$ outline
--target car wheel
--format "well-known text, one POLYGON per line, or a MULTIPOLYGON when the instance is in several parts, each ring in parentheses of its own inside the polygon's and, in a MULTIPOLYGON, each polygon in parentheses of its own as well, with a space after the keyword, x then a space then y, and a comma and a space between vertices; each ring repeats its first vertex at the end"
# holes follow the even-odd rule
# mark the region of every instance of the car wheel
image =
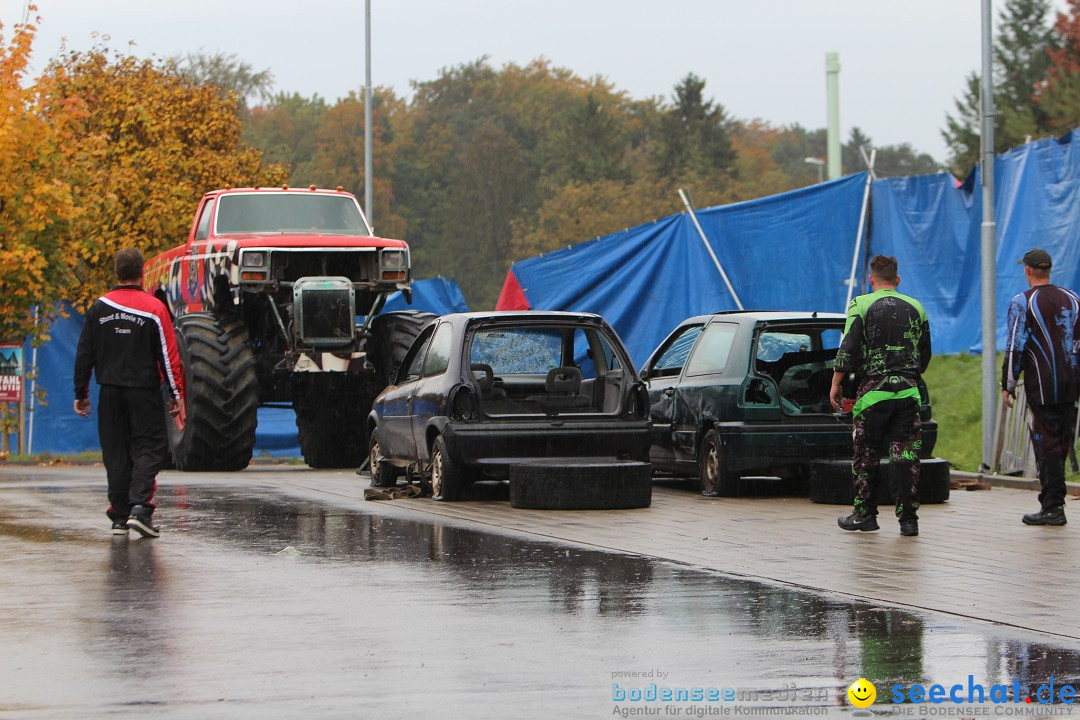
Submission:
POLYGON ((398 471, 390 463, 382 459, 382 454, 378 429, 372 430, 369 440, 369 469, 372 487, 392 487, 396 485, 398 471))
MULTIPOLYGON (((833 460, 829 461, 813 461, 810 466, 809 497, 811 502, 824 504, 851 505, 854 500, 854 486, 852 476, 852 464, 850 460, 833 460)), ((945 503, 949 498, 950 467, 946 460, 939 458, 928 458, 920 460, 920 481, 918 491, 920 505, 945 503)), ((877 499, 879 506, 890 506, 894 503, 886 477, 881 476, 878 482, 877 499)), ((878 473, 882 472, 888 463, 879 464, 878 473)))
POLYGON ((455 501, 459 499, 462 490, 463 480, 460 470, 454 463, 447 451, 445 440, 441 435, 436 437, 432 447, 430 465, 430 478, 433 499, 437 501, 455 501))
POLYGON ((651 503, 652 481, 652 467, 650 463, 610 460, 585 461, 569 458, 519 463, 510 467, 510 503, 513 508, 547 510, 578 510, 627 509, 648 507, 651 503))
POLYGON ((701 494, 712 497, 726 496, 728 497, 737 495, 737 489, 738 477, 725 467, 726 463, 718 433, 714 430, 710 429, 703 438, 698 463, 701 494))

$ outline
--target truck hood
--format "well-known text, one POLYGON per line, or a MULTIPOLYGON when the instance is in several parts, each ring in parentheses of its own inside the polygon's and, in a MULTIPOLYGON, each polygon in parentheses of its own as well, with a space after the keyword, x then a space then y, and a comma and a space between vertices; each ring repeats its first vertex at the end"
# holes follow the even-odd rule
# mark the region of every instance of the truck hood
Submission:
POLYGON ((301 233, 285 233, 240 234, 216 236, 211 240, 215 243, 236 243, 237 248, 290 248, 315 249, 320 247, 327 248, 398 248, 407 249, 407 244, 400 240, 367 236, 301 233))

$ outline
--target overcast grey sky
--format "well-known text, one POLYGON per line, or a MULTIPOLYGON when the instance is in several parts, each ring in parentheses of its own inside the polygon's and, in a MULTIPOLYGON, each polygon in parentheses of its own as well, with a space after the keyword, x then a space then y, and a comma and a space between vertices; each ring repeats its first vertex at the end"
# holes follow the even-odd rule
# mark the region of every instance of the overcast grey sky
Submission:
MULTIPOLYGON (((842 136, 856 125, 879 145, 908 142, 942 162, 947 154, 940 132, 968 73, 980 66, 980 1, 971 0, 690 0, 662 3, 639 0, 547 0, 541 3, 512 0, 372 0, 372 84, 390 86, 408 97, 411 81, 433 79, 440 69, 487 56, 496 67, 508 62, 523 64, 542 56, 583 76, 601 75, 634 97, 671 96, 672 87, 690 71, 706 79, 706 93, 739 119, 759 118, 775 125, 798 123, 809 128, 824 127, 826 121, 824 53, 839 51, 842 136)), ((34 67, 41 69, 66 40, 68 47, 82 49, 94 44, 93 33, 109 35, 111 47, 160 56, 199 51, 234 53, 257 70, 271 69, 277 90, 319 95, 333 102, 364 83, 364 0, 63 0, 37 0, 40 22, 34 67)), ((5 31, 22 16, 23 0, 0 0, 5 31)), ((995 0, 995 16, 1004 0, 995 0)))

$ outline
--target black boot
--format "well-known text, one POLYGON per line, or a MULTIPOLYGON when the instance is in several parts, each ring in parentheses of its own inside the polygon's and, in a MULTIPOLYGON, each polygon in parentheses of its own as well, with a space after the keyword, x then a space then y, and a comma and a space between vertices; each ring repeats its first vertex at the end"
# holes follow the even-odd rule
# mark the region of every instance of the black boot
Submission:
POLYGON ((1059 507, 1044 509, 1034 513, 1025 514, 1022 519, 1022 522, 1027 525, 1056 526, 1065 526, 1067 522, 1064 511, 1064 507, 1059 507))

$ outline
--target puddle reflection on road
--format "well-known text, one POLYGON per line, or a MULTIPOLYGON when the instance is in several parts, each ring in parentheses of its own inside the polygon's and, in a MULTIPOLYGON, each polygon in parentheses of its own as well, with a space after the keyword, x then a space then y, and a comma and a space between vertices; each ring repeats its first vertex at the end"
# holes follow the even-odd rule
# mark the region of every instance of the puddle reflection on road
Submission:
MULTIPOLYGON (((968 674, 987 687, 1017 678, 1031 690, 1052 676, 1058 686, 1080 682, 1078 648, 996 626, 883 607, 732 578, 667 562, 530 540, 457 525, 317 505, 259 489, 174 486, 161 489, 167 521, 161 541, 127 540, 43 544, 40 529, 23 539, 12 513, 1 518, 0 545, 9 553, 27 552, 6 575, 25 578, 40 593, 54 593, 47 604, 29 602, 17 620, 0 618, 0 643, 42 641, 35 633, 62 635, 17 668, 32 677, 17 690, 0 690, 0 708, 28 707, 27 717, 80 717, 89 699, 105 708, 154 706, 154 717, 226 716, 231 717, 376 717, 392 713, 465 717, 524 717, 607 717, 613 713, 613 685, 732 688, 759 707, 787 707, 792 696, 832 714, 850 711, 845 688, 860 676, 876 684, 881 709, 892 685, 967 683, 968 674), (35 675, 58 667, 65 682, 35 675)), ((5 604, 16 595, 0 589, 5 604)))

